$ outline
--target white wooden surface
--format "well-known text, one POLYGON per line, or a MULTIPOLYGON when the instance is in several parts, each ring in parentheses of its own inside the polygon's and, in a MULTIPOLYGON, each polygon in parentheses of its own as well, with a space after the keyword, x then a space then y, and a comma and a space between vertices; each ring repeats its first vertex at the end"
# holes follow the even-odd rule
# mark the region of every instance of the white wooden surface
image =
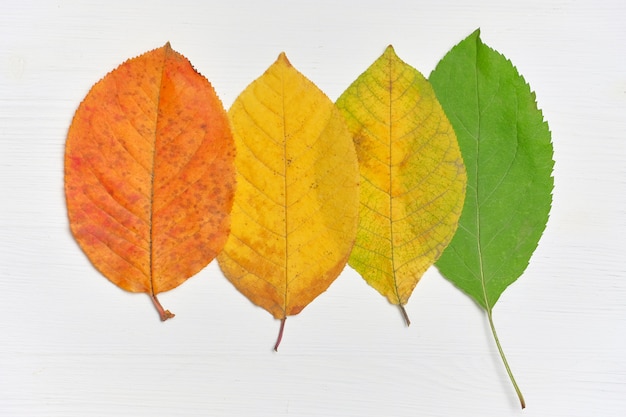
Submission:
POLYGON ((0 15, 0 416, 344 416, 623 416, 626 408, 626 192, 626 6, 621 0, 431 1, 356 0, 276 1, 4 1, 0 15), (279 325, 269 314, 253 306, 230 285, 213 264, 179 288, 161 296, 162 303, 178 316, 161 324, 147 297, 121 291, 96 272, 69 234, 63 195, 63 153, 66 132, 77 105, 94 83, 124 60, 169 42, 211 80, 227 108, 245 86, 264 71, 284 49, 293 64, 334 99, 391 43, 400 57, 428 75, 445 52, 479 26, 484 41, 509 57, 534 88, 552 131, 556 158, 554 202, 548 227, 525 275, 505 292, 494 312, 501 339, 529 407, 522 413, 498 357, 483 312, 432 269, 419 284, 407 308, 414 324, 406 329, 398 312, 349 269, 300 315, 289 319, 280 352, 270 351, 279 325))

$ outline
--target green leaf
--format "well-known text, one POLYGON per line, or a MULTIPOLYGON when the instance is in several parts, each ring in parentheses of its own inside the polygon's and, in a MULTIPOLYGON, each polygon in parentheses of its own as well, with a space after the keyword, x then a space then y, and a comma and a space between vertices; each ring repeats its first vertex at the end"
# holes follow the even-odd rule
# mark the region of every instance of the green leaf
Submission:
POLYGON ((444 276, 473 299, 486 310, 498 348, 523 407, 524 401, 504 356, 493 325, 492 309, 504 290, 520 276, 526 268, 546 225, 552 200, 553 178, 553 152, 550 132, 541 112, 537 107, 535 95, 510 61, 483 43, 478 29, 456 46, 442 59, 430 76, 430 80, 441 104, 455 129, 466 167, 468 178, 465 203, 457 232, 436 265, 444 276))

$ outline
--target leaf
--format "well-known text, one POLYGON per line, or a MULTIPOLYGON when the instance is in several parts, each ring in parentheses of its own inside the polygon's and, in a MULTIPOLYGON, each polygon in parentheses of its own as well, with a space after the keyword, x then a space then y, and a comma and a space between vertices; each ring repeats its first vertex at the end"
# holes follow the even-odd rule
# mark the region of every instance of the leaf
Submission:
POLYGON ((442 274, 485 309, 499 350, 523 408, 525 404, 502 351, 492 320, 492 309, 504 290, 523 273, 546 225, 551 204, 553 156, 550 132, 541 112, 537 107, 535 95, 510 61, 481 42, 478 29, 451 50, 441 61, 431 75, 430 80, 444 109, 456 130, 468 173, 467 195, 458 231, 437 264, 442 274))
POLYGON ((355 239, 358 216, 358 167, 355 150, 344 120, 332 102, 317 87, 294 68, 282 53, 263 75, 247 87, 228 110, 237 149, 236 166, 238 187, 233 207, 231 234, 223 252, 217 258, 224 273, 234 286, 255 304, 265 309, 281 322, 281 330, 275 349, 277 349, 286 317, 297 314, 329 286, 344 268, 355 239))
POLYGON ((427 269, 437 260, 456 230, 465 194, 466 174, 454 131, 441 108, 429 83, 418 71, 401 60, 390 45, 385 51, 338 99, 337 104, 346 118, 356 146, 361 174, 360 222, 355 245, 349 263, 373 287, 388 299, 390 303, 399 305, 407 324, 409 320, 404 307, 419 280, 427 269))
POLYGON ((158 293, 174 288, 199 271, 212 260, 225 244, 229 228, 229 217, 234 191, 234 145, 226 113, 209 82, 194 70, 188 60, 173 50, 168 45, 127 61, 94 85, 77 110, 68 133, 65 158, 65 188, 70 226, 76 240, 96 268, 116 285, 128 291, 149 293, 163 320, 174 316, 162 308, 156 297, 158 293))

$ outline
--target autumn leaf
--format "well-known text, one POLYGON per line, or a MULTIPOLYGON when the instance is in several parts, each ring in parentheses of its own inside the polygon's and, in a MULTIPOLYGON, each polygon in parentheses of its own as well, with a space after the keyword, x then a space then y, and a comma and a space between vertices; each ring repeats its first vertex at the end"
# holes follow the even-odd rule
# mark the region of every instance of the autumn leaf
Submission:
POLYGON ((346 118, 355 143, 359 161, 361 178, 360 221, 355 245, 349 263, 373 287, 386 297, 391 304, 399 305, 407 324, 410 323, 404 307, 419 280, 427 269, 437 260, 455 232, 462 207, 465 192, 466 174, 454 131, 437 100, 430 84, 418 71, 401 60, 390 45, 385 51, 338 99, 337 104, 346 118))
POLYGON ((504 355, 493 324, 492 310, 503 291, 521 275, 526 268, 546 225, 551 204, 553 156, 550 132, 541 112, 537 107, 535 96, 510 61, 483 43, 478 30, 456 46, 444 57, 430 76, 431 82, 456 131, 468 172, 467 196, 458 231, 437 264, 442 274, 486 310, 496 344, 523 408, 525 403, 504 355))
POLYGON ((209 82, 194 70, 188 60, 167 45, 127 61, 94 85, 77 110, 68 133, 65 158, 65 188, 70 226, 76 240, 97 269, 116 285, 128 291, 149 293, 163 320, 174 316, 161 306, 155 295, 176 287, 207 265, 223 247, 227 238, 234 186, 234 145, 226 113, 209 82))
POLYGON ((358 168, 355 150, 343 118, 332 102, 317 87, 294 68, 283 53, 267 71, 244 90, 229 110, 237 151, 236 164, 238 187, 233 207, 231 233, 223 252, 217 258, 225 275, 241 293, 281 321, 281 329, 275 348, 279 345, 286 317, 297 314, 329 286, 344 268, 354 242, 357 224, 358 192, 358 168))

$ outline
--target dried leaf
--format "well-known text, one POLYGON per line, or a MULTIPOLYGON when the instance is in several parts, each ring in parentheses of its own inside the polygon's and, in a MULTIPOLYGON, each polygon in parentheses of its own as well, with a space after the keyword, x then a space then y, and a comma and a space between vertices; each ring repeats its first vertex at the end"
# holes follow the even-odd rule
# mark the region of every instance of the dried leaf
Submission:
POLYGON ((126 62, 95 84, 77 110, 68 133, 65 160, 65 188, 71 229, 77 241, 97 269, 118 286, 131 292, 145 292, 150 295, 163 320, 174 316, 160 306, 155 294, 175 288, 207 265, 222 248, 227 238, 234 186, 234 145, 226 113, 209 82, 194 70, 187 59, 172 50, 169 44, 126 62))
POLYGON ((346 118, 356 145, 361 174, 360 222, 356 242, 349 263, 373 287, 394 304, 399 305, 408 325, 410 321, 403 307, 423 274, 439 257, 456 230, 465 194, 466 173, 453 129, 440 106, 428 81, 417 70, 400 60, 390 45, 386 50, 339 98, 337 104, 346 118))
POLYGON ((237 151, 236 163, 238 187, 233 207, 231 235, 218 261, 225 275, 244 295, 282 321, 277 348, 286 316, 297 314, 332 283, 344 267, 354 242, 357 224, 358 192, 358 168, 355 150, 343 118, 332 102, 319 89, 292 66, 282 53, 269 69, 242 92, 229 110, 237 151))
POLYGON ((553 156, 550 132, 536 103, 535 96, 523 78, 506 58, 484 44, 476 31, 456 46, 444 57, 430 76, 434 88, 456 131, 468 172, 467 196, 458 231, 437 264, 442 274, 486 310, 492 331, 508 373, 517 392, 523 409, 525 403, 505 358, 493 325, 492 309, 503 291, 524 272, 545 228, 551 204, 553 156))

